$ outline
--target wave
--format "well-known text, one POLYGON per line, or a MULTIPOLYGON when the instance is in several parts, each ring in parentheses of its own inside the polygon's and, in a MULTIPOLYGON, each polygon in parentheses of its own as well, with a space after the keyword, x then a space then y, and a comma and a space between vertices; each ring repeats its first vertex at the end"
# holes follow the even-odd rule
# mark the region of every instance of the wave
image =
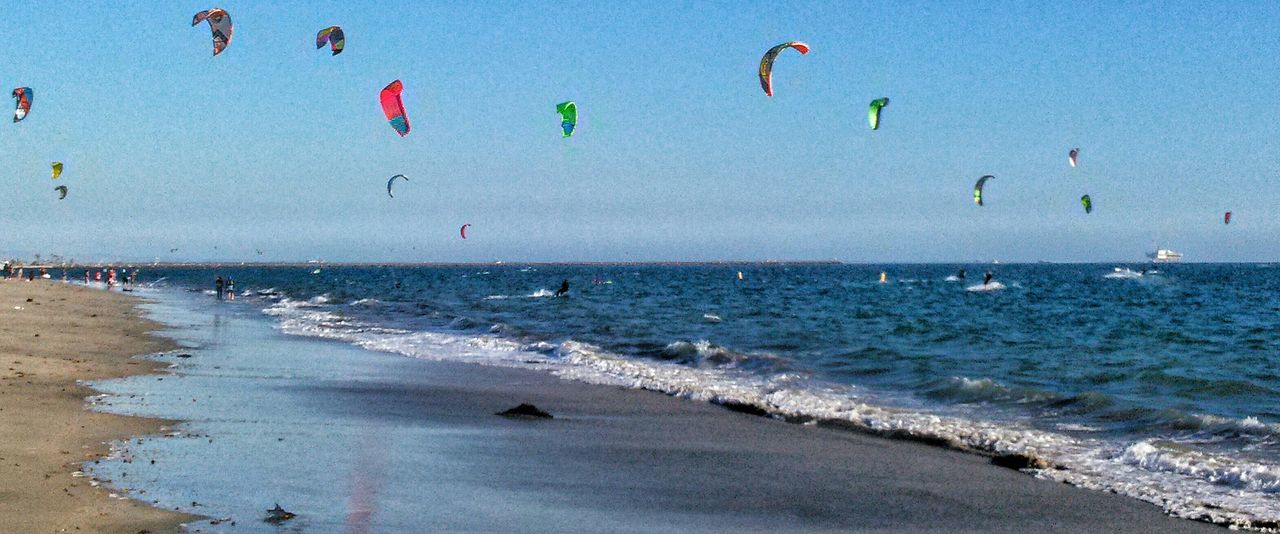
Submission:
POLYGON ((555 296, 555 292, 548 289, 539 289, 532 293, 516 297, 509 295, 490 295, 483 298, 483 300, 504 300, 514 298, 534 298, 553 297, 555 296))
MULTIPOLYGON (((523 342, 494 333, 433 332, 385 328, 341 315, 326 299, 283 299, 268 306, 263 312, 278 319, 284 333, 345 341, 367 349, 424 359, 543 370, 565 379, 598 384, 650 390, 793 421, 837 425, 886 436, 919 440, 990 456, 1017 455, 1034 459, 1040 468, 1025 469, 1034 476, 1137 498, 1160 505, 1170 515, 1244 527, 1269 525, 1280 519, 1275 493, 1280 493, 1280 466, 1196 450, 1169 442, 1108 438, 1095 426, 1062 424, 1053 430, 1038 429, 1025 420, 992 421, 913 406, 896 406, 878 392, 858 386, 826 382, 792 368, 787 360, 770 354, 742 353, 703 340, 671 342, 660 348, 653 359, 622 355, 578 340, 523 342)), ((1099 394, 1064 396, 1028 388, 1007 387, 989 379, 957 377, 934 385, 930 394, 976 402, 1020 402, 1076 410, 1112 410, 1111 399, 1099 394)), ((1269 434, 1276 430, 1253 419, 1234 421, 1204 416, 1197 424, 1206 432, 1250 432, 1269 434)))

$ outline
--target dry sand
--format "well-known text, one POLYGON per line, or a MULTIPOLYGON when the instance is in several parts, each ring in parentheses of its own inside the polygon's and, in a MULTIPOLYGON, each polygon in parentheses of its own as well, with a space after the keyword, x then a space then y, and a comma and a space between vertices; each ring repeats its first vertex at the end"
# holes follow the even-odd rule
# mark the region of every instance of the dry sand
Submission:
POLYGON ((131 356, 175 348, 169 341, 149 335, 158 325, 141 317, 129 296, 48 281, 0 281, 0 533, 178 531, 180 522, 191 520, 193 516, 156 509, 134 500, 111 497, 108 489, 90 486, 88 478, 72 477, 82 462, 107 455, 110 441, 159 432, 173 422, 90 412, 84 399, 95 392, 77 384, 77 380, 97 380, 153 372, 164 365, 136 359, 131 356))

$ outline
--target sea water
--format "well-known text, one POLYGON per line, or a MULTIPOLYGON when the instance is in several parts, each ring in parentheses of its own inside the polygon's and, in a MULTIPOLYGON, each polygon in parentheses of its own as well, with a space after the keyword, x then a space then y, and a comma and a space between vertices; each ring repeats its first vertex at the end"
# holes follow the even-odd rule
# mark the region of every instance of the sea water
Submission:
POLYGON ((143 270, 142 281, 161 280, 149 287, 211 301, 215 275, 236 280, 236 300, 214 304, 264 316, 286 334, 330 339, 405 357, 535 369, 571 380, 655 390, 699 401, 743 404, 799 422, 833 420, 878 433, 914 436, 985 454, 1024 454, 1047 462, 1035 475, 1148 500, 1176 515, 1245 524, 1280 518, 1280 270, 1254 264, 1169 266, 1134 278, 1107 277, 1115 265, 994 265, 994 284, 982 285, 981 265, 800 265, 720 264, 693 266, 620 265, 614 266, 489 265, 478 266, 256 267, 143 270), (567 297, 554 296, 565 279, 571 284, 567 297))

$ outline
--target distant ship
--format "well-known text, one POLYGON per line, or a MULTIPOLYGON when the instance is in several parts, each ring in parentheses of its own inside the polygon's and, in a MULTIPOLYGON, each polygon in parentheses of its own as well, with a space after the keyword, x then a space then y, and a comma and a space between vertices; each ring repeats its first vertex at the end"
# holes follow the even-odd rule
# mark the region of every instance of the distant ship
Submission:
POLYGON ((1159 249, 1147 255, 1154 263, 1177 263, 1183 260, 1183 254, 1169 249, 1159 249))

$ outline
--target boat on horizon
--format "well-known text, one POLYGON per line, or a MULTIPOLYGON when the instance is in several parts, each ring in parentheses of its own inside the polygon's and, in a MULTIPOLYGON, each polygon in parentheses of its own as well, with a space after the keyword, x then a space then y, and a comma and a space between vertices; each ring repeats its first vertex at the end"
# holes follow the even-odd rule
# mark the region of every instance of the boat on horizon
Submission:
POLYGON ((1176 263, 1181 262, 1184 254, 1168 249, 1159 248, 1154 252, 1146 254, 1154 263, 1176 263))

